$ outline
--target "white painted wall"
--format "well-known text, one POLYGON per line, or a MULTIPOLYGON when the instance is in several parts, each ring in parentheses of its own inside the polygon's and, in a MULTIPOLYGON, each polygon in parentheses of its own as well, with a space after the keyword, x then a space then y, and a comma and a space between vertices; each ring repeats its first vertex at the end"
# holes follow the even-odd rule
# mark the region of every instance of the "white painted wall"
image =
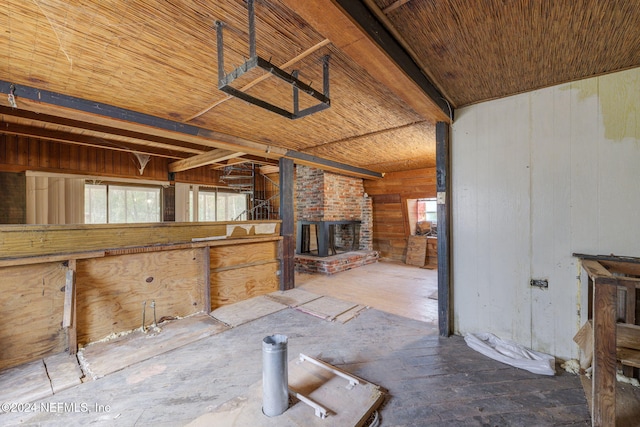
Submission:
POLYGON ((483 103, 458 110, 452 129, 452 215, 454 327, 457 334, 486 331, 561 358, 577 358, 577 348, 572 339, 587 314, 580 313, 586 289, 578 280, 580 266, 571 253, 608 254, 640 256, 640 68, 483 103), (549 289, 532 288, 529 284, 531 278, 549 279, 549 289))

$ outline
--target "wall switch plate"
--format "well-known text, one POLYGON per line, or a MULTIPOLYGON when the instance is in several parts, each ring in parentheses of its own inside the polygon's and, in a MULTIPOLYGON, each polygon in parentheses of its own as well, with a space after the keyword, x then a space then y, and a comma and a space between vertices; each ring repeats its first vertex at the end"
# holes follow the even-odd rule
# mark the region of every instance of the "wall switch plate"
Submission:
POLYGON ((548 288, 548 280, 546 279, 531 279, 530 285, 534 287, 544 288, 548 288))

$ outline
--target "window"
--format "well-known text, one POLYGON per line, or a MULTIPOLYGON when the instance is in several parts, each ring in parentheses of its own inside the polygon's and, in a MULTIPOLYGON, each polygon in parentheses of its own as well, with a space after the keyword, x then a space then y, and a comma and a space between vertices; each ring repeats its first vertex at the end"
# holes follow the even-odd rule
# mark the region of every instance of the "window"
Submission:
POLYGON ((85 183, 85 223, 89 224, 110 223, 138 223, 161 222, 161 188, 153 186, 143 186, 108 184, 93 184, 85 183))
POLYGON ((230 191, 226 191, 214 188, 206 188, 200 187, 197 191, 191 190, 189 201, 189 216, 192 221, 223 221, 246 220, 247 216, 247 194, 230 191), (197 203, 194 203, 195 194, 197 194, 197 203), (194 218, 194 213, 197 208, 197 214, 194 218), (193 208, 196 204, 196 209, 193 208))
POLYGON ((417 203, 418 215, 418 221, 429 221, 433 223, 433 224, 437 223, 437 203, 435 198, 431 198, 429 199, 419 199, 417 203))

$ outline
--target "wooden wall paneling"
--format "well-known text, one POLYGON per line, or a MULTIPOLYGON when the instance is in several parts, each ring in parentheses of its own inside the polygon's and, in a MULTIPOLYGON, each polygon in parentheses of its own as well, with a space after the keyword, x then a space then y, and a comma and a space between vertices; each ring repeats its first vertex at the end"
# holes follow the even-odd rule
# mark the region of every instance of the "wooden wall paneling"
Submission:
POLYGON ((273 292, 280 289, 280 280, 277 273, 280 268, 279 251, 280 241, 217 247, 210 248, 210 264, 211 270, 210 283, 211 309, 243 300, 251 297, 273 292))
POLYGON ((134 254, 82 260, 77 261, 77 323, 78 343, 84 344, 105 338, 111 334, 136 329, 142 326, 143 301, 146 301, 146 326, 150 326, 154 320, 150 302, 155 301, 157 321, 166 316, 176 317, 189 315, 206 309, 203 291, 204 283, 204 252, 199 248, 134 254))
POLYGON ((61 144, 54 142, 48 142, 49 148, 48 167, 54 169, 60 169, 60 148, 61 144))
POLYGON ((70 170, 78 170, 79 168, 79 157, 80 147, 77 145, 70 145, 69 150, 69 166, 70 170))
POLYGON ((29 148, 29 144, 25 143, 24 141, 20 141, 16 138, 17 143, 18 147, 18 153, 17 164, 20 165, 26 165, 28 161, 29 148))
POLYGON ((38 165, 43 168, 48 169, 50 166, 49 161, 50 157, 49 152, 49 142, 47 141, 41 141, 39 145, 40 145, 38 160, 38 165))
POLYGON ((101 173, 105 173, 105 154, 107 150, 99 149, 98 148, 94 148, 95 156, 95 172, 101 173))
POLYGON ((23 137, 19 138, 25 143, 29 144, 29 149, 28 162, 27 166, 32 167, 40 167, 39 155, 39 151, 40 145, 38 141, 23 137))
POLYGON ((60 262, 31 265, 5 267, 0 269, 1 280, 0 305, 3 309, 3 321, 0 327, 0 342, 2 346, 0 353, 0 370, 42 358, 52 354, 64 352, 66 347, 65 333, 61 326, 61 321, 63 317, 66 275, 67 268, 60 262))
POLYGON ((67 170, 71 169, 70 168, 71 161, 70 157, 71 149, 71 145, 69 144, 60 144, 60 149, 59 156, 60 154, 59 163, 60 169, 67 170))
POLYGON ((111 174, 113 173, 114 151, 112 150, 105 150, 104 159, 104 173, 107 174, 111 174))

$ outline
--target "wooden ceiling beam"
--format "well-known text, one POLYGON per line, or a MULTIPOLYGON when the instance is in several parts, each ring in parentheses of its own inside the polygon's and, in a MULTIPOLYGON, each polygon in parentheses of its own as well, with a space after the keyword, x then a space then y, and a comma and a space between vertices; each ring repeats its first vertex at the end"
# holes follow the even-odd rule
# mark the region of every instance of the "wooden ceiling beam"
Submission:
POLYGON ((392 91, 409 106, 428 120, 450 122, 451 115, 448 102, 387 30, 361 2, 349 0, 321 0, 315 1, 281 0, 286 5, 341 50, 364 68, 373 77, 392 91))
POLYGON ((407 3, 411 0, 396 0, 396 1, 392 3, 388 6, 381 11, 385 14, 387 14, 407 3))
POLYGON ((50 140, 63 143, 88 146, 93 147, 128 152, 136 152, 161 157, 176 159, 181 159, 189 154, 180 151, 152 146, 127 142, 92 136, 42 128, 0 121, 0 133, 42 139, 50 140))
POLYGON ((232 151, 221 149, 214 149, 205 153, 174 162, 169 164, 169 172, 181 172, 187 170, 192 169, 225 160, 230 159, 244 155, 246 153, 232 151))
POLYGON ((126 138, 139 145, 147 145, 151 147, 169 148, 189 154, 199 154, 210 148, 206 145, 187 142, 133 131, 113 126, 108 126, 79 120, 75 120, 67 117, 31 111, 23 109, 16 109, 0 105, 0 115, 8 117, 14 117, 48 125, 56 125, 89 132, 97 134, 102 134, 113 135, 126 138), (141 144, 143 140, 148 144, 141 144))
POLYGON ((384 175, 377 172, 279 147, 274 146, 206 129, 121 108, 22 85, 16 85, 0 80, 0 94, 14 93, 18 108, 10 108, 6 96, 0 96, 0 107, 10 115, 12 111, 28 111, 32 113, 54 116, 61 120, 65 118, 94 125, 110 127, 117 134, 124 131, 145 135, 145 139, 159 137, 178 144, 187 143, 251 154, 272 159, 289 158, 293 159, 298 163, 351 176, 374 178, 380 178, 384 175))

